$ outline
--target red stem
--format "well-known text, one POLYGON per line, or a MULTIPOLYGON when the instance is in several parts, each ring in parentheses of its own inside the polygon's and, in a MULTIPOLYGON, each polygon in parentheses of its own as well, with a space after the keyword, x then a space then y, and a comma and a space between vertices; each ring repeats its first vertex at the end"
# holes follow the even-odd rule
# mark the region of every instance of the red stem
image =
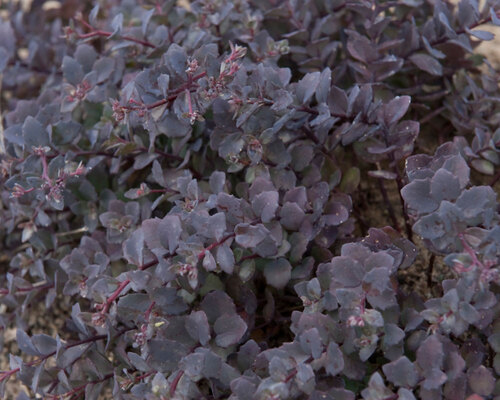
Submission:
POLYGON ((185 90, 187 98, 188 104, 188 109, 189 115, 193 114, 192 103, 192 101, 190 91, 187 87, 185 90))
POLYGON ((500 179, 500 171, 498 171, 498 172, 493 178, 490 183, 490 186, 494 186, 500 179))
MULTIPOLYGON (((130 279, 126 279, 126 280, 122 282, 112 294, 106 301, 103 306, 101 312, 101 314, 106 314, 114 301, 118 298, 121 293, 131 281, 130 279)), ((138 267, 139 270, 145 270, 157 264, 158 264, 158 260, 156 259, 146 264, 144 264, 138 267)))
POLYGON ((286 379, 282 382, 287 383, 298 373, 298 372, 296 368, 285 378, 286 379))
POLYGON ((170 388, 169 393, 171 397, 173 397, 175 393, 177 386, 184 373, 184 371, 182 370, 180 370, 172 382, 170 388))
MULTIPOLYGON (((90 29, 93 29, 90 33, 82 34, 77 33, 78 39, 85 39, 95 37, 110 37, 112 34, 112 32, 101 30, 96 30, 84 21, 80 20, 80 22, 90 29)), ((156 47, 155 45, 145 40, 138 39, 130 36, 123 35, 119 37, 124 40, 129 41, 151 48, 155 49, 156 47)))
POLYGON ((126 280, 122 282, 109 298, 107 299, 101 312, 103 314, 107 313, 112 304, 125 288, 130 282, 131 281, 130 279, 126 279, 126 280))
POLYGON ((134 378, 135 383, 136 382, 140 382, 139 381, 144 379, 156 373, 158 371, 152 370, 154 371, 151 371, 142 375, 140 375, 134 378))
POLYGON ((233 237, 235 237, 235 232, 231 233, 222 238, 221 240, 210 245, 201 251, 198 255, 198 260, 201 260, 205 255, 207 251, 210 251, 215 248, 222 244, 229 239, 233 237))
POLYGON ((142 265, 137 268, 142 271, 152 267, 159 263, 157 259, 155 259, 148 263, 142 265))
MULTIPOLYGON (((298 372, 297 368, 293 368, 295 369, 285 378, 283 382, 286 383, 287 383, 296 376, 298 372)), ((314 360, 312 359, 314 358, 310 357, 304 362, 309 363, 314 360)))
POLYGON ((70 399, 77 395, 80 395, 83 390, 89 385, 97 384, 105 381, 114 377, 114 373, 111 373, 106 375, 102 378, 97 380, 91 381, 74 388, 72 390, 62 394, 54 395, 49 395, 49 398, 56 399, 61 399, 66 397, 71 396, 70 399))
MULTIPOLYGON (((42 290, 49 289, 54 287, 54 284, 45 284, 47 285, 39 286, 35 286, 16 288, 15 293, 14 291, 15 294, 20 293, 29 292, 35 290, 42 290)), ((10 293, 9 289, 3 288, 5 289, 0 289, 0 295, 6 295, 10 293)))
POLYGON ((472 265, 478 267, 482 269, 487 269, 484 265, 478 258, 476 253, 472 247, 467 243, 463 234, 458 234, 459 238, 463 246, 465 251, 468 253, 472 260, 472 265))
MULTIPOLYGON (((101 314, 106 314, 114 301, 119 297, 121 293, 131 281, 128 279, 122 282, 112 294, 106 301, 102 307, 101 314)), ((204 256, 206 252, 211 250, 222 244, 229 239, 235 236, 235 233, 230 233, 221 239, 221 240, 210 245, 198 254, 198 260, 201 260, 204 256)), ((142 265, 137 268, 140 270, 145 270, 157 264, 159 260, 155 259, 146 264, 142 265)))
POLYGON ((179 192, 173 189, 169 188, 164 188, 166 189, 152 189, 148 192, 151 193, 165 193, 169 192, 174 193, 179 193, 179 192))
POLYGON ((155 305, 156 304, 155 301, 153 301, 148 308, 145 314, 145 318, 146 322, 148 322, 150 317, 151 312, 155 305))
POLYGON ((43 168, 42 173, 42 179, 43 179, 51 186, 52 186, 52 182, 49 176, 48 175, 48 170, 47 157, 45 153, 46 152, 41 152, 40 155, 42 163, 43 168))
POLYGON ((240 260, 239 262, 241 263, 242 262, 249 259, 254 259, 259 257, 259 255, 257 254, 250 254, 252 255, 243 256, 240 260))
POLYGON ((130 111, 143 109, 144 107, 149 110, 163 105, 173 101, 177 98, 179 94, 186 90, 191 90, 191 85, 198 80, 206 76, 207 75, 206 70, 192 77, 190 82, 186 83, 175 89, 171 93, 168 97, 149 104, 138 106, 123 106, 122 108, 130 111))
MULTIPOLYGON (((82 344, 93 342, 104 339, 108 338, 108 335, 97 335, 66 345, 63 347, 65 350, 82 344)), ((25 363, 25 365, 30 367, 41 363, 56 354, 56 350, 50 353, 29 362, 25 363)), ((1 376, 0 377, 0 382, 8 378, 12 375, 20 371, 19 367, 8 371, 0 372, 1 376)), ((129 328, 120 332, 115 336, 118 336, 131 329, 129 328)))

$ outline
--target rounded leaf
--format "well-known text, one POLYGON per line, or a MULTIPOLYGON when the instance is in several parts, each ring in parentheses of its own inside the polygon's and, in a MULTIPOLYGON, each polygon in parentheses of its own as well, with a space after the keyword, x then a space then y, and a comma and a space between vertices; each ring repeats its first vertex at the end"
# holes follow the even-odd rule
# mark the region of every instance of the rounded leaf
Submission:
POLYGON ((264 268, 264 275, 268 284, 278 289, 284 288, 291 278, 291 274, 292 268, 288 260, 284 258, 280 258, 268 262, 264 268))
POLYGON ((246 332, 247 328, 247 324, 244 321, 239 315, 235 314, 230 315, 228 314, 224 314, 215 321, 214 327, 214 331, 216 335, 215 340, 217 345, 225 348, 238 343, 246 332))
POLYGON ((481 365, 476 368, 468 372, 468 381, 469 385, 473 391, 477 394, 484 396, 489 396, 493 391, 495 387, 496 380, 493 375, 491 371, 483 365, 481 365))

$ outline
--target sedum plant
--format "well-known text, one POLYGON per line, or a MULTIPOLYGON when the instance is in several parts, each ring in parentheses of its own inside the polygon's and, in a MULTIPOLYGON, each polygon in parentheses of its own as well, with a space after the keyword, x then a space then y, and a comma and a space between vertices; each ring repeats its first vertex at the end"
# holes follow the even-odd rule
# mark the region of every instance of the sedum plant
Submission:
POLYGON ((263 0, 130 1, 58 2, 54 8, 35 2, 26 10, 13 2, 1 6, 0 36, 1 110, 0 275, 1 333, 16 329, 16 347, 4 348, 0 379, 0 397, 9 396, 16 381, 25 386, 16 399, 217 399, 266 400, 287 399, 400 400, 423 399, 500 399, 500 220, 497 194, 500 177, 499 70, 474 50, 481 41, 494 39, 483 25, 500 25, 500 3, 495 0, 427 1, 263 0), (425 288, 412 287, 410 271, 428 280, 425 288))

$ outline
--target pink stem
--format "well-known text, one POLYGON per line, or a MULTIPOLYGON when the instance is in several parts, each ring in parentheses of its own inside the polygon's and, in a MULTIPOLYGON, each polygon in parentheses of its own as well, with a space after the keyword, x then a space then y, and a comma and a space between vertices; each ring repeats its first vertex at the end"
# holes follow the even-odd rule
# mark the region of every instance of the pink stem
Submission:
POLYGON ((221 240, 210 245, 201 251, 198 255, 198 260, 201 260, 205 255, 207 251, 210 251, 215 248, 219 246, 229 239, 233 237, 235 237, 235 233, 230 233, 221 239, 221 240))
MULTIPOLYGON (((47 285, 39 286, 35 286, 16 288, 15 293, 19 293, 28 292, 36 290, 42 290, 49 289, 54 287, 54 284, 45 284, 47 285)), ((4 288, 6 289, 0 289, 0 295, 6 295, 10 293, 9 289, 4 288)))
POLYGON ((178 373, 172 382, 170 388, 169 393, 171 397, 173 397, 175 393, 177 386, 184 373, 184 371, 182 370, 178 372, 178 373))
MULTIPOLYGON (((101 30, 96 30, 86 22, 80 19, 79 22, 83 24, 86 27, 92 31, 85 34, 77 34, 79 39, 85 39, 95 37, 110 37, 112 34, 112 32, 101 30)), ((128 41, 134 42, 143 46, 155 49, 157 47, 151 43, 147 41, 128 36, 121 36, 121 39, 128 41)))
POLYGON ((126 279, 126 280, 122 282, 109 298, 107 299, 101 312, 103 314, 107 313, 112 304, 130 282, 130 279, 126 279))

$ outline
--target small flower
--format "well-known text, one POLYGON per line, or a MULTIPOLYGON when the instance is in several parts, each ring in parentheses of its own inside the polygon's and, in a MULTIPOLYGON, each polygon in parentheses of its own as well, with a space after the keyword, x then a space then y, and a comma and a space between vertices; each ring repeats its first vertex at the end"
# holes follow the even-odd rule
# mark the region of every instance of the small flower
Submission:
POLYGON ((20 185, 16 183, 15 183, 11 193, 10 196, 12 198, 19 198, 23 196, 27 191, 20 185))
POLYGON ((198 203, 197 200, 192 200, 188 198, 185 198, 185 200, 182 204, 182 207, 184 211, 189 212, 193 211, 196 207, 198 203))
POLYGON ((134 340, 133 347, 138 348, 136 347, 141 347, 146 344, 147 340, 147 336, 145 330, 141 329, 141 331, 134 334, 134 340))
POLYGON ((192 125, 197 121, 203 121, 204 119, 201 114, 197 111, 192 111, 194 112, 188 113, 189 121, 190 119, 190 124, 192 125))
POLYGON ((148 190, 149 192, 149 189, 146 184, 142 183, 141 183, 140 187, 137 189, 136 194, 139 197, 145 195, 148 190))
POLYGON ((189 74, 191 74, 195 72, 199 67, 198 61, 195 59, 193 60, 192 60, 188 63, 188 67, 185 72, 189 74))
POLYGON ((308 298, 304 296, 301 296, 300 299, 302 300, 304 307, 307 307, 312 305, 313 303, 313 301, 308 298))
POLYGON ((81 161, 77 167, 77 168, 73 174, 73 175, 77 176, 85 174, 86 170, 86 168, 84 167, 82 162, 81 161))
POLYGON ((347 320, 347 326, 352 327, 358 326, 359 327, 363 327, 365 324, 365 322, 362 317, 358 316, 350 316, 347 320))
POLYGON ((31 221, 27 221, 29 222, 19 223, 18 227, 23 229, 21 237, 21 241, 24 243, 30 239, 37 230, 37 226, 31 221))
POLYGON ((114 100, 112 103, 112 107, 113 113, 112 115, 114 119, 118 122, 122 121, 125 117, 125 113, 124 109, 117 100, 114 100))
POLYGON ((105 324, 106 320, 106 316, 101 312, 97 312, 97 313, 92 314, 92 324, 97 327, 103 327, 105 324))
POLYGON ((79 284, 79 287, 80 293, 82 297, 86 298, 88 294, 88 287, 86 283, 86 280, 82 280, 79 284))
POLYGON ((186 275, 191 271, 193 267, 189 264, 185 263, 177 266, 177 273, 182 276, 186 275))
POLYGON ((225 61, 227 64, 231 62, 241 58, 245 56, 247 51, 245 47, 233 44, 232 42, 229 42, 231 53, 230 55, 225 61))
POLYGON ((69 26, 65 26, 63 29, 64 34, 62 38, 71 39, 75 32, 73 28, 69 26))
POLYGON ((62 201, 63 200, 63 196, 62 191, 60 185, 58 185, 50 187, 49 193, 45 196, 48 201, 54 201, 52 202, 58 203, 62 201))
POLYGON ((73 94, 73 95, 76 99, 80 101, 84 99, 87 93, 90 91, 91 87, 90 83, 85 80, 83 81, 77 85, 76 89, 73 94))
POLYGON ((36 146, 38 147, 33 146, 32 149, 32 150, 35 155, 42 156, 44 155, 50 151, 50 147, 46 146, 36 146))

